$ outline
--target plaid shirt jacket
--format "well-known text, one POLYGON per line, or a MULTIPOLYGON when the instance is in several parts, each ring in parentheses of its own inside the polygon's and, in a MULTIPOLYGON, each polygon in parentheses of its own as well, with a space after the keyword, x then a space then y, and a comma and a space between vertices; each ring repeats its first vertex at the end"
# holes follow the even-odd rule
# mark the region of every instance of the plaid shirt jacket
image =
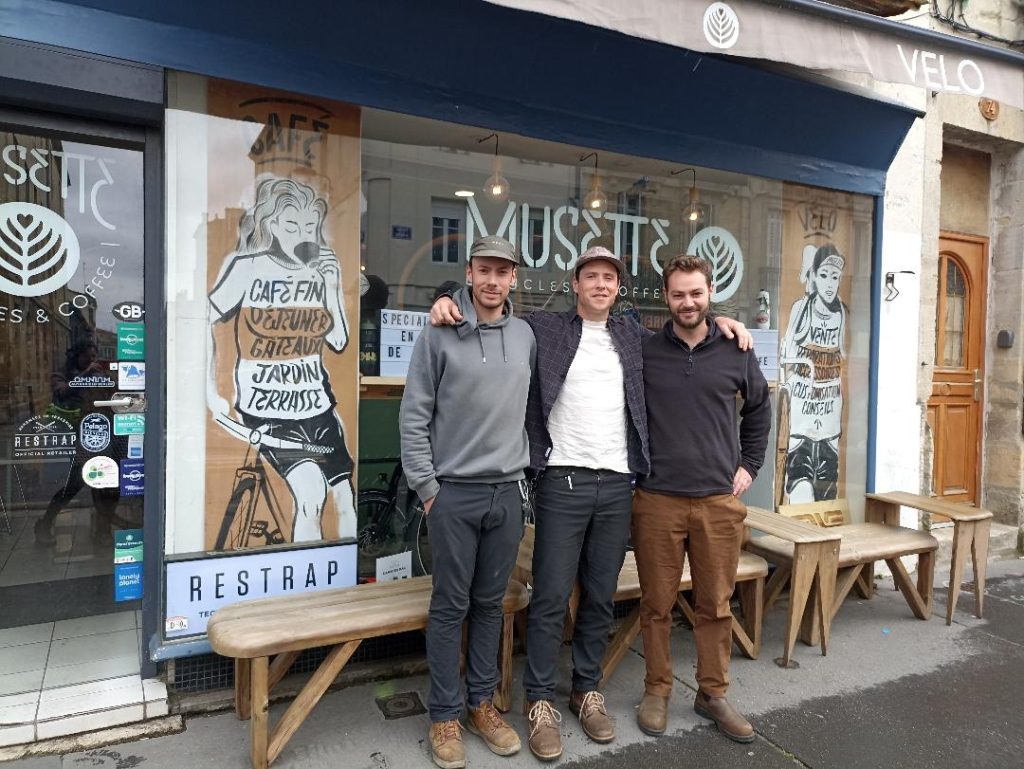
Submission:
MULTIPOLYGON (((533 329, 537 345, 537 355, 531 383, 526 415, 526 425, 530 446, 531 470, 538 475, 546 466, 552 443, 547 427, 547 421, 578 349, 582 334, 582 320, 574 308, 563 312, 536 311, 523 316, 533 329)), ((625 403, 627 414, 627 446, 630 471, 640 475, 648 475, 650 467, 646 408, 644 396, 642 340, 652 333, 627 316, 610 316, 607 325, 623 369, 625 403)))

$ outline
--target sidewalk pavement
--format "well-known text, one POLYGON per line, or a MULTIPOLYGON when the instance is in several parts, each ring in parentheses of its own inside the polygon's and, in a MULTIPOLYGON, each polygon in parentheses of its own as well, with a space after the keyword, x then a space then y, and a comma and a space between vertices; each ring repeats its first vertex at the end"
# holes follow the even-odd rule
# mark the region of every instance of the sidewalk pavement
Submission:
MULTIPOLYGON (((884 581, 872 601, 849 599, 835 619, 828 657, 798 643, 795 655, 799 669, 780 669, 772 660, 781 653, 784 613, 777 608, 767 614, 761 658, 754 662, 733 654, 730 700, 752 720, 758 736, 752 745, 733 744, 692 712, 694 651, 691 631, 680 627, 672 633, 677 686, 670 704, 668 734, 660 738, 646 737, 635 726, 635 706, 642 693, 643 659, 639 640, 619 667, 606 690, 609 711, 617 721, 617 739, 610 747, 590 743, 567 708, 569 660, 564 647, 562 681, 556 705, 562 712, 564 755, 558 765, 584 769, 626 766, 774 769, 778 767, 842 768, 881 767, 888 769, 963 766, 979 769, 1024 766, 1024 559, 990 563, 985 620, 973 618, 973 595, 962 593, 952 627, 944 625, 945 590, 936 590, 935 615, 926 623, 914 618, 901 596, 884 581)), ((374 699, 412 691, 425 701, 428 686, 425 675, 355 686, 326 694, 273 767, 281 769, 430 769, 425 714, 386 721, 374 699)), ((181 733, 67 754, 23 759, 7 764, 13 769, 70 769, 74 767, 169 769, 196 767, 248 768, 248 728, 229 711, 212 715, 189 717, 181 733)), ((521 713, 521 691, 516 690, 515 709, 508 717, 524 738, 523 752, 509 759, 495 756, 474 736, 466 732, 468 768, 473 769, 520 769, 540 766, 525 746, 526 720, 521 713)), ((280 715, 285 705, 272 706, 272 718, 280 715)), ((521 680, 522 658, 517 658, 517 683, 521 680)))

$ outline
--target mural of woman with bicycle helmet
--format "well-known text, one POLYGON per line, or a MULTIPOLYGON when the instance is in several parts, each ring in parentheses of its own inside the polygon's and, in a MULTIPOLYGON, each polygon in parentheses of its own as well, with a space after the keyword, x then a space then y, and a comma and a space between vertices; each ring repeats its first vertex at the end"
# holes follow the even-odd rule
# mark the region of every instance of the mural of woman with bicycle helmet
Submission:
POLYGON ((818 247, 806 246, 801 277, 807 294, 792 305, 787 330, 783 340, 780 363, 784 374, 783 388, 789 399, 789 432, 785 468, 784 490, 791 504, 836 499, 838 489, 843 407, 842 378, 848 310, 839 297, 839 288, 846 260, 835 246, 829 244, 818 247))
MULTIPOLYGON (((249 443, 252 449, 284 479, 293 499, 294 515, 280 523, 278 536, 265 540, 298 542, 323 540, 325 528, 323 518, 329 492, 339 518, 337 529, 340 538, 356 537, 356 516, 352 483, 353 466, 323 356, 342 352, 350 338, 343 304, 339 261, 324 238, 327 203, 308 185, 289 178, 269 177, 258 183, 254 204, 246 210, 239 223, 237 249, 227 259, 209 295, 211 343, 207 399, 213 420, 231 435, 249 443), (217 389, 218 356, 214 326, 231 321, 234 325, 235 356, 233 404, 217 389)), ((241 527, 242 534, 226 542, 229 519, 237 515, 237 488, 227 512, 218 547, 245 547, 253 526, 251 521, 241 527)), ((235 477, 242 479, 244 472, 263 473, 258 467, 240 469, 235 477)), ((264 485, 273 518, 277 517, 274 504, 264 485)))

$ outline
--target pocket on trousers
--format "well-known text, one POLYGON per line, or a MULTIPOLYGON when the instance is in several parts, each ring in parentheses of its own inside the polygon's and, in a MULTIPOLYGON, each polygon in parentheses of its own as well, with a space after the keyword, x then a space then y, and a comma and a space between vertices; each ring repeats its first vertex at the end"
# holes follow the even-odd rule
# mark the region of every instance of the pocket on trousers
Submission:
POLYGON ((435 494, 429 513, 427 513, 428 518, 434 517, 436 512, 440 509, 440 504, 442 495, 447 484, 440 480, 438 492, 435 494))
POLYGON ((742 522, 745 520, 747 512, 747 505, 738 497, 729 493, 728 497, 730 498, 729 507, 736 517, 737 522, 742 522))

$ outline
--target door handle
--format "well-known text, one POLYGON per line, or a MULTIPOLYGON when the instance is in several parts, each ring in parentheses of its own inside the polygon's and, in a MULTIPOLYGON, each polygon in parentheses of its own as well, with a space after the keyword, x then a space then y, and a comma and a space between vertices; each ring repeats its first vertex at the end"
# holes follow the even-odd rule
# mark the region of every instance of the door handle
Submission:
POLYGON ((119 399, 99 400, 94 401, 94 406, 105 407, 127 407, 132 405, 134 399, 128 398, 117 398, 119 399))
POLYGON ((144 394, 140 393, 115 392, 110 399, 94 401, 94 405, 98 407, 109 407, 116 413, 142 413, 146 411, 147 404, 144 394))
POLYGON ((980 401, 981 379, 979 367, 978 368, 973 369, 973 400, 976 402, 980 401))

